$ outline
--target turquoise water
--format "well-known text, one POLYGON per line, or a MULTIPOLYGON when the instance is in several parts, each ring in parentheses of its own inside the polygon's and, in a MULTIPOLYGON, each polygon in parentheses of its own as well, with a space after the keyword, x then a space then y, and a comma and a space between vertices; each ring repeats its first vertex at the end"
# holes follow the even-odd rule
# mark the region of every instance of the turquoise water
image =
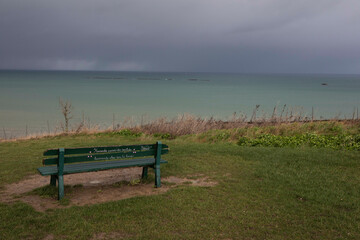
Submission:
POLYGON ((101 72, 79 71, 0 71, 0 119, 1 137, 5 129, 7 136, 24 134, 27 127, 29 133, 47 132, 48 124, 52 131, 60 124, 62 117, 59 105, 59 97, 70 101, 74 107, 72 123, 79 122, 83 114, 89 120, 103 127, 112 125, 114 114, 116 122, 132 116, 138 119, 146 114, 148 120, 163 116, 173 117, 183 113, 189 113, 197 116, 208 117, 212 116, 225 119, 235 112, 242 112, 250 116, 256 104, 260 105, 260 115, 264 113, 270 114, 276 104, 281 109, 284 104, 297 110, 310 114, 314 107, 316 118, 330 118, 338 115, 351 117, 355 108, 360 107, 360 75, 313 75, 249 74, 191 73, 155 73, 133 72, 101 72))

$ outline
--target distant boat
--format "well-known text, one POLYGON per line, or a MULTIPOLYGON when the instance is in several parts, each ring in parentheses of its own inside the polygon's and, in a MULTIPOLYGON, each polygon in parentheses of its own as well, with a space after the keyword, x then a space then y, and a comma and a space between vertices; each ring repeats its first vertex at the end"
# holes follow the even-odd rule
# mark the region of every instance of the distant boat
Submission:
POLYGON ((329 85, 327 83, 322 83, 321 85, 325 86, 329 85))

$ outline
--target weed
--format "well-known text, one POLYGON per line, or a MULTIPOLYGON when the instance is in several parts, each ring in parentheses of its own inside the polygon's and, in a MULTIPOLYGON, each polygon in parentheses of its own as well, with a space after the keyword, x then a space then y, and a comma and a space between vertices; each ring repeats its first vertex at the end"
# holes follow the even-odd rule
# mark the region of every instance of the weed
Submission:
POLYGON ((175 136, 174 136, 169 133, 155 133, 152 135, 156 138, 167 139, 175 139, 175 136))
POLYGON ((139 185, 141 182, 141 180, 139 179, 132 179, 129 183, 129 185, 134 186, 135 185, 139 185))

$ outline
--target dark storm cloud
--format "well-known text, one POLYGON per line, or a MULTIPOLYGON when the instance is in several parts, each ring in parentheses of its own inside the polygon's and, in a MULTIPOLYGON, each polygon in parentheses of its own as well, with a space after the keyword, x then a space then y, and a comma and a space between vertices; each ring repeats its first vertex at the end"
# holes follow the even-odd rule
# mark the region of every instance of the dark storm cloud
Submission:
POLYGON ((261 0, 256 1, 242 0, 223 1, 207 0, 189 1, 159 0, 149 1, 145 0, 127 1, 112 0, 44 1, 36 0, 32 1, 0 0, 0 69, 49 69, 179 71, 264 72, 313 72, 336 73, 360 73, 360 30, 360 0, 345 0, 339 1, 319 0, 315 1, 261 0))

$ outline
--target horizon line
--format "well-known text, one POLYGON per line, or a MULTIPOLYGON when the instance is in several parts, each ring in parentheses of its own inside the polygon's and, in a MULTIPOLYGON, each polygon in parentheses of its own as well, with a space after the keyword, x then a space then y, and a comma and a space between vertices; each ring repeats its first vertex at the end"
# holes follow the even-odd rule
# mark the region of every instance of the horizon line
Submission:
POLYGON ((217 71, 219 72, 213 71, 172 71, 150 70, 84 70, 76 69, 78 70, 70 69, 1 69, 0 67, 0 71, 37 71, 42 72, 40 71, 46 72, 44 71, 51 72, 115 72, 138 73, 179 73, 202 74, 245 74, 274 75, 285 75, 289 74, 298 75, 360 75, 360 73, 338 73, 316 72, 235 72, 227 71, 229 72, 221 71, 217 71))

